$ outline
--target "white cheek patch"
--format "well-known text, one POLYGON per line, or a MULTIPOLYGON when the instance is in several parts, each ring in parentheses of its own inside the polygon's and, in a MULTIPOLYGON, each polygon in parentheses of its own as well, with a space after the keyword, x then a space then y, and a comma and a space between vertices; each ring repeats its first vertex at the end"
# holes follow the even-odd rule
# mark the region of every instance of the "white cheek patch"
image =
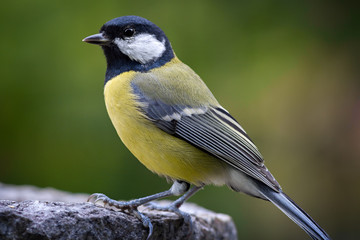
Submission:
POLYGON ((134 60, 142 64, 146 64, 162 56, 162 55, 166 49, 165 46, 165 38, 161 43, 154 35, 146 34, 139 34, 134 37, 126 39, 116 38, 114 42, 119 48, 122 53, 126 55, 132 60, 134 60))

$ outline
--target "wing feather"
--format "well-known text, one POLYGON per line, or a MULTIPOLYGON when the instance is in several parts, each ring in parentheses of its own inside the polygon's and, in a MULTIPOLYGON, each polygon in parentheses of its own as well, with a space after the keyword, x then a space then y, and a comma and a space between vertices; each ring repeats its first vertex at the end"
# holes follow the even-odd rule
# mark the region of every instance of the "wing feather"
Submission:
POLYGON ((140 109, 158 128, 174 136, 184 140, 197 147, 222 160, 233 167, 258 180, 259 180, 278 192, 280 186, 265 166, 263 158, 258 150, 239 123, 222 107, 202 106, 194 107, 183 105, 166 104, 160 100, 153 99, 147 96, 136 87, 134 92, 138 99, 138 101, 142 103, 140 109))

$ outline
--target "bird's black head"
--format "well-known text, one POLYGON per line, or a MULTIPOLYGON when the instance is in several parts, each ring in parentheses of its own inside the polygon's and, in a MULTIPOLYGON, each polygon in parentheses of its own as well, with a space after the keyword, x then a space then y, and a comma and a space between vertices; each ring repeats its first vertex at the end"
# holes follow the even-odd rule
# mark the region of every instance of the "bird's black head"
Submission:
POLYGON ((163 65, 175 57, 169 41, 163 31, 153 23, 143 18, 136 16, 123 16, 109 21, 102 26, 99 33, 85 38, 83 41, 94 44, 101 45, 107 60, 107 68, 105 81, 107 81, 121 73, 131 70, 145 72, 149 70, 163 65))

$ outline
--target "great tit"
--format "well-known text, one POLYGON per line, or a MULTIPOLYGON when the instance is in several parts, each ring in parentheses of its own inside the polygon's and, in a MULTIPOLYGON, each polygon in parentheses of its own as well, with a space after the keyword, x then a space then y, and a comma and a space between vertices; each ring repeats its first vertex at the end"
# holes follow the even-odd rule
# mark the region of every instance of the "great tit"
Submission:
POLYGON ((88 199, 93 202, 101 201, 106 205, 113 206, 121 209, 128 208, 132 209, 150 229, 149 238, 152 232, 152 225, 148 217, 138 211, 137 207, 153 200, 174 195, 183 195, 167 207, 158 208, 174 212, 182 216, 191 224, 190 215, 179 210, 180 206, 190 197, 206 185, 226 185, 238 192, 242 192, 271 202, 275 205, 314 239, 330 239, 328 235, 311 217, 283 192, 279 184, 266 167, 262 156, 246 132, 227 110, 220 105, 206 85, 194 71, 177 58, 166 35, 158 26, 146 19, 136 16, 123 16, 109 21, 101 27, 100 33, 87 37, 82 41, 102 46, 107 62, 104 91, 106 107, 111 120, 121 140, 140 162, 153 172, 172 181, 173 185, 169 190, 149 196, 127 202, 114 201, 103 194, 94 194, 88 199))

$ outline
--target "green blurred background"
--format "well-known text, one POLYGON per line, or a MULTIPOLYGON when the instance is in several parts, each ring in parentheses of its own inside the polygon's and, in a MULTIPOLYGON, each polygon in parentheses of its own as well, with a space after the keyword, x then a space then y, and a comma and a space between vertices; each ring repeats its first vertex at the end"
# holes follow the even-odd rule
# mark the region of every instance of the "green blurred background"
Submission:
MULTIPOLYGON (((0 119, 1 133, 0 156, 0 182, 16 184, 32 184, 42 187, 49 186, 73 192, 103 192, 116 199, 129 199, 143 196, 164 190, 169 187, 165 180, 151 173, 137 161, 121 143, 106 113, 103 98, 103 82, 106 63, 100 48, 81 42, 84 37, 98 32, 103 23, 113 18, 124 15, 140 15, 158 24, 167 34, 178 57, 193 68, 205 81, 218 99, 242 124, 264 155, 268 167, 288 194, 312 216, 335 239, 356 239, 359 233, 360 173, 360 127, 359 12, 357 7, 332 1, 166 1, 121 1, 20 0, 3 2, 0 12, 0 74, 0 119)), ((226 187, 209 186, 190 200, 218 212, 230 214, 236 221, 239 239, 306 239, 306 234, 270 203, 233 192, 226 187)))

